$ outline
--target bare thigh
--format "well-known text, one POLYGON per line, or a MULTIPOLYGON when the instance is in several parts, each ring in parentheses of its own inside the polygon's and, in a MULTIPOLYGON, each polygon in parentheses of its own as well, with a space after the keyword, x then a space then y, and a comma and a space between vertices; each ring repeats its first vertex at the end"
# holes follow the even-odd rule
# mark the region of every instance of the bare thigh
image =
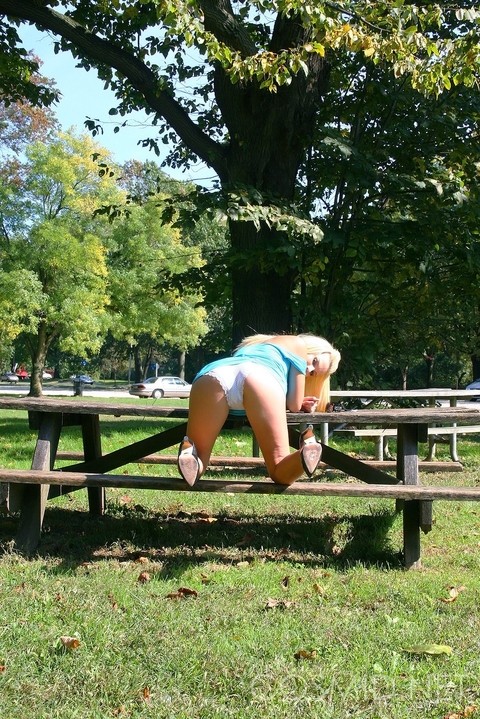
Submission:
POLYGON ((217 380, 209 376, 202 376, 193 383, 190 395, 189 406, 189 414, 187 426, 187 435, 194 443, 204 468, 207 467, 215 441, 227 418, 229 410, 223 389, 217 380))
POLYGON ((286 401, 285 394, 275 381, 266 382, 263 375, 251 374, 246 379, 244 389, 244 405, 247 416, 263 454, 269 474, 273 476, 276 465, 285 457, 290 454, 290 449, 286 416, 286 401))

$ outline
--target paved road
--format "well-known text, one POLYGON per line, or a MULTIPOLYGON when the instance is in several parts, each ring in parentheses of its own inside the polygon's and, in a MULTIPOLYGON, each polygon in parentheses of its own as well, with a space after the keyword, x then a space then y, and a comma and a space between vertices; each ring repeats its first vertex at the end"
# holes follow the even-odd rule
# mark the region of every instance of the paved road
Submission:
MULTIPOLYGON (((98 397, 131 397, 126 386, 122 388, 98 388, 85 386, 83 390, 83 396, 98 397)), ((63 385, 57 384, 58 385, 45 383, 43 387, 43 392, 45 396, 59 396, 70 397, 74 395, 73 383, 67 383, 63 385)), ((28 382, 23 382, 16 384, 0 383, 0 394, 5 395, 27 395, 29 391, 30 386, 28 382)))

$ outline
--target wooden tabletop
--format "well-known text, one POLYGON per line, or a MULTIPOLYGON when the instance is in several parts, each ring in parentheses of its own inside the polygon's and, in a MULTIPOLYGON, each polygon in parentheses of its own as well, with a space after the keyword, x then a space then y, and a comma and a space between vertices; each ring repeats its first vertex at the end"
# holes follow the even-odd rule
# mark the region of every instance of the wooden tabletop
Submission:
POLYGON ((467 400, 480 396, 480 390, 465 390, 445 388, 423 388, 412 390, 394 390, 390 389, 380 390, 332 390, 330 394, 332 399, 376 399, 374 398, 383 399, 389 398, 394 399, 462 399, 467 400))
MULTIPOLYGON (((366 409, 316 413, 311 414, 287 412, 287 424, 297 425, 304 423, 320 424, 325 423, 334 424, 378 424, 382 425, 447 423, 470 424, 480 423, 480 409, 463 407, 425 407, 419 408, 385 409, 366 409)), ((188 415, 188 407, 169 407, 154 403, 145 405, 99 402, 87 402, 75 399, 56 399, 55 398, 0 398, 0 410, 22 410, 46 413, 103 415, 138 417, 166 417, 186 419, 188 415)), ((241 421, 242 417, 234 417, 241 421)))

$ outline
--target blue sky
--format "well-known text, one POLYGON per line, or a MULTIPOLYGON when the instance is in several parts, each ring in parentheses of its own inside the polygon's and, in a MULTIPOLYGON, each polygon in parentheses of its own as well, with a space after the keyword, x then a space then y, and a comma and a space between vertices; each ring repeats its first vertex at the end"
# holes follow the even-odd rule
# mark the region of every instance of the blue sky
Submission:
MULTIPOLYGON (((148 116, 142 112, 135 113, 126 118, 120 118, 121 122, 128 120, 128 127, 122 127, 118 133, 113 132, 119 118, 108 114, 109 109, 116 104, 113 92, 104 89, 103 83, 97 78, 94 69, 88 72, 81 68, 76 68, 74 59, 67 53, 55 54, 53 50, 54 38, 31 27, 23 26, 19 31, 27 50, 33 50, 43 63, 42 70, 44 75, 55 80, 58 90, 62 93, 61 101, 55 107, 56 114, 63 129, 74 127, 80 132, 87 132, 83 123, 88 118, 102 120, 104 134, 95 136, 95 141, 110 151, 115 162, 122 163, 130 159, 151 160, 160 164, 165 157, 167 147, 159 143, 160 157, 137 144, 139 140, 155 135, 155 128, 151 127, 148 116)), ((208 184, 213 172, 203 165, 186 173, 163 168, 168 174, 182 180, 193 180, 202 184, 208 184)))

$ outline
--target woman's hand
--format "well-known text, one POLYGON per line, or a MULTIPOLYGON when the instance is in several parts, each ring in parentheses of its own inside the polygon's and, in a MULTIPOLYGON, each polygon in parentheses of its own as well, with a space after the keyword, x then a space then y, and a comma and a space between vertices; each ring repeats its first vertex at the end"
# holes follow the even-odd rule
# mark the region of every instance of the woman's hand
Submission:
POLYGON ((308 413, 312 413, 316 411, 318 403, 318 398, 313 396, 304 397, 301 408, 302 411, 308 413))

